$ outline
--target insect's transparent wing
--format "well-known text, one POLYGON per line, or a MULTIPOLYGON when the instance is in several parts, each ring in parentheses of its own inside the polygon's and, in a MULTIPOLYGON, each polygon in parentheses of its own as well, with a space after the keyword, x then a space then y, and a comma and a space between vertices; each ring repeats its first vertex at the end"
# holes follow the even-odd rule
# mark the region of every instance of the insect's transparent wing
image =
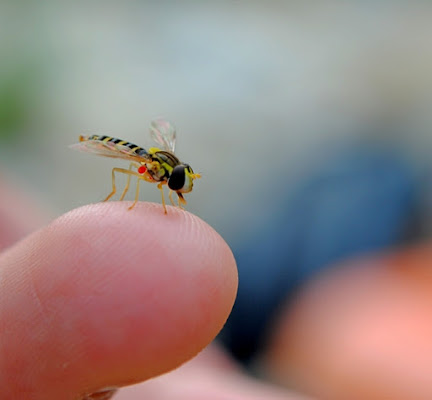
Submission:
POLYGON ((156 119, 151 122, 150 131, 150 135, 153 140, 160 146, 162 150, 170 151, 174 153, 175 149, 176 139, 176 131, 174 126, 169 122, 162 119, 156 119))
POLYGON ((132 151, 129 147, 116 144, 110 142, 106 143, 99 140, 94 140, 83 137, 80 142, 69 146, 71 149, 95 154, 101 156, 139 162, 148 161, 151 157, 147 154, 141 154, 139 155, 132 151))

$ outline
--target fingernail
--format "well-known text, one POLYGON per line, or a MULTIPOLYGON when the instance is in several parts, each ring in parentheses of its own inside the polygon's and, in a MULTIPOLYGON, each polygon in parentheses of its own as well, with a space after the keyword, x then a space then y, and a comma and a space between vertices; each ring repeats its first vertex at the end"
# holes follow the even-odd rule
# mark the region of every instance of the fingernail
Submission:
POLYGON ((117 392, 118 388, 114 387, 108 387, 110 388, 105 388, 93 393, 87 395, 82 399, 85 400, 106 400, 111 399, 113 395, 117 392))

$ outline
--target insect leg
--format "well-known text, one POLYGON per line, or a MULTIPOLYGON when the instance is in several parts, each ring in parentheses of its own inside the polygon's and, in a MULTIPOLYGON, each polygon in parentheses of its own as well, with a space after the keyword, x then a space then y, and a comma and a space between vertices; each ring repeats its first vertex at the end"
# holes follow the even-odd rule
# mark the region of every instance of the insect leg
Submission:
POLYGON ((105 202, 109 200, 116 192, 115 177, 115 172, 116 168, 113 168, 112 173, 112 191, 103 201, 105 202))
POLYGON ((141 175, 136 172, 132 171, 128 169, 118 168, 113 168, 112 173, 112 191, 107 197, 104 201, 106 201, 110 199, 116 192, 115 177, 115 172, 123 173, 128 175, 131 176, 131 175, 136 176, 141 179, 141 175))
POLYGON ((161 191, 162 203, 164 209, 164 213, 167 214, 167 211, 165 203, 163 188, 163 185, 167 183, 165 182, 160 182, 157 186, 160 190, 161 191))
POLYGON ((182 209, 185 209, 181 206, 183 205, 186 205, 187 203, 182 194, 181 193, 177 193, 178 197, 178 207, 182 209))
POLYGON ((171 202, 172 205, 175 206, 176 206, 176 205, 172 197, 172 195, 173 191, 171 189, 169 192, 169 198, 171 202))
POLYGON ((141 179, 141 175, 137 181, 136 188, 135 198, 134 203, 127 209, 130 210, 135 206, 138 201, 139 195, 139 187, 141 179))
MULTIPOLYGON (((122 194, 119 199, 121 202, 124 198, 126 194, 129 189, 130 184, 131 174, 127 174, 127 180, 126 185, 122 194)), ((140 165, 137 163, 132 162, 129 167, 129 171, 132 171, 132 167, 139 168, 140 165)))
POLYGON ((181 209, 185 209, 181 206, 186 204, 186 200, 184 198, 181 193, 176 192, 178 196, 178 205, 176 205, 172 197, 173 192, 171 189, 169 192, 169 197, 171 202, 173 206, 179 207, 181 209))

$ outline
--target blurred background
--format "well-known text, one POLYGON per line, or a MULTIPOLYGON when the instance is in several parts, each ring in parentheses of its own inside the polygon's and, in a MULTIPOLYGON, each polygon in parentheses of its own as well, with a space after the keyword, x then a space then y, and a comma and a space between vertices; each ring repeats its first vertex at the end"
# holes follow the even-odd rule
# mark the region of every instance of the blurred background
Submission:
MULTIPOLYGON (((399 246, 426 237, 431 229, 432 197, 431 173, 432 79, 432 5, 426 2, 364 1, 343 2, 260 1, 177 2, 165 1, 81 2, 22 2, 0 1, 0 174, 45 208, 52 218, 76 207, 103 199, 111 191, 111 168, 125 163, 70 151, 67 146, 79 140, 77 135, 94 133, 114 136, 148 147, 148 126, 152 118, 163 116, 177 126, 177 156, 203 175, 187 198, 188 209, 215 227, 234 249, 241 274, 238 302, 222 336, 229 349, 244 362, 250 361, 262 345, 264 332, 279 305, 314 275, 331 264, 350 257, 399 246)), ((141 200, 160 202, 160 194, 155 186, 142 185, 141 200)))

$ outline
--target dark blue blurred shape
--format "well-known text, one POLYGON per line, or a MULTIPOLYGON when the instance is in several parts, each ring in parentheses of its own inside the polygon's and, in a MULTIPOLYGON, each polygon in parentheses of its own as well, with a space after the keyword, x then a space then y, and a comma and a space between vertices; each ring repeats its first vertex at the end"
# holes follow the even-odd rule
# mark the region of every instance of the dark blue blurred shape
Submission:
POLYGON ((412 221, 416 203, 414 174, 397 154, 381 149, 363 148, 349 149, 332 158, 319 167, 304 180, 293 196, 272 211, 278 216, 267 226, 256 228, 256 233, 234 251, 239 269, 239 292, 233 311, 221 335, 222 340, 238 358, 247 361, 260 347, 267 326, 281 301, 286 300, 300 284, 323 268, 340 259, 400 243, 406 235, 407 227, 412 221))

